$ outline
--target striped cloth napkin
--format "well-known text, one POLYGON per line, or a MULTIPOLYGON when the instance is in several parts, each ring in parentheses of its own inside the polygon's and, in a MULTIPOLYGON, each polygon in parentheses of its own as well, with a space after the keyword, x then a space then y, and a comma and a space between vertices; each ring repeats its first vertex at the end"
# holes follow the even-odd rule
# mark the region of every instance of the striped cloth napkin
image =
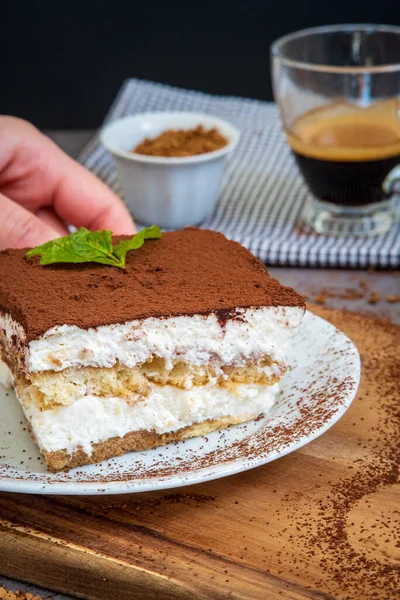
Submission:
MULTIPOLYGON (((140 80, 130 79, 124 83, 107 116, 105 122, 140 112, 181 110, 208 113, 232 122, 241 132, 241 139, 227 166, 218 203, 214 212, 200 226, 223 232, 228 237, 244 245, 268 265, 312 267, 398 267, 400 263, 400 225, 395 226, 388 234, 371 238, 337 238, 318 235, 303 226, 301 219, 301 213, 306 203, 310 201, 310 195, 300 175, 286 143, 281 127, 276 106, 272 103, 229 97, 219 97, 140 80)), ((121 191, 111 156, 100 144, 96 135, 85 148, 79 158, 82 163, 120 195, 121 191)))

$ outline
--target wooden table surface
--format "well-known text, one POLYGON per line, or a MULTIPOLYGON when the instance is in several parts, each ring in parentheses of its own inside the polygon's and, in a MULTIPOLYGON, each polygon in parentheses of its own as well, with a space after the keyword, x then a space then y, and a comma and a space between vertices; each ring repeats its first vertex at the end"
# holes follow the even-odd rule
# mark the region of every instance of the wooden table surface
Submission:
MULTIPOLYGON (((311 302, 323 304, 327 307, 336 308, 388 318, 391 322, 400 323, 400 302, 390 302, 392 296, 400 294, 400 278, 396 272, 326 269, 270 268, 271 273, 283 283, 293 286, 297 291, 306 295, 311 302)), ((87 131, 47 132, 62 148, 72 156, 76 157, 93 132, 87 131)), ((28 585, 17 582, 0 578, 0 585, 7 584, 14 589, 21 588, 30 590, 28 585)), ((63 596, 54 595, 55 599, 66 598, 63 596)), ((42 596, 47 597, 44 591, 42 596)), ((21 577, 24 573, 22 568, 21 577)))

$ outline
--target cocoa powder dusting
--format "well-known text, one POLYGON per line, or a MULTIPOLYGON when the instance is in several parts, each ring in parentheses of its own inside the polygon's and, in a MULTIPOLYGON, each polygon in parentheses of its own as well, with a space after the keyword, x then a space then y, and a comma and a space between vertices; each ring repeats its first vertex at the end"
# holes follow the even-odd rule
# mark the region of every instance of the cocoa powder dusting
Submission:
POLYGON ((28 341, 39 337, 47 330, 57 325, 75 325, 83 329, 144 318, 216 313, 225 321, 229 313, 236 319, 236 308, 268 306, 305 306, 303 298, 292 289, 284 286, 270 276, 265 266, 244 247, 214 231, 187 228, 179 231, 164 233, 159 240, 149 240, 139 249, 128 253, 125 270, 95 263, 40 266, 37 256, 29 261, 25 259, 26 250, 7 250, 0 253, 0 310, 7 312, 24 327, 28 341))
POLYGON ((155 138, 147 138, 136 146, 132 151, 133 153, 145 155, 167 157, 184 157, 197 155, 215 151, 227 145, 228 141, 215 127, 207 130, 204 126, 200 125, 194 128, 186 130, 181 130, 169 129, 163 132, 155 138))

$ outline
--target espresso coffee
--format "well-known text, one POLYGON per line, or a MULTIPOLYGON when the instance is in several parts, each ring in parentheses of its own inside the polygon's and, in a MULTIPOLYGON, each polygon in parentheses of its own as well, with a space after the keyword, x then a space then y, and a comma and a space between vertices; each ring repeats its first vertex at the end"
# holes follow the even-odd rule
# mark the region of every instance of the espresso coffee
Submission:
POLYGON ((337 104, 328 108, 312 111, 295 121, 291 132, 287 132, 288 141, 305 180, 311 191, 318 199, 338 205, 359 207, 387 199, 382 189, 382 185, 386 176, 400 161, 400 125, 397 101, 379 103, 367 109, 356 108, 343 104, 337 104))

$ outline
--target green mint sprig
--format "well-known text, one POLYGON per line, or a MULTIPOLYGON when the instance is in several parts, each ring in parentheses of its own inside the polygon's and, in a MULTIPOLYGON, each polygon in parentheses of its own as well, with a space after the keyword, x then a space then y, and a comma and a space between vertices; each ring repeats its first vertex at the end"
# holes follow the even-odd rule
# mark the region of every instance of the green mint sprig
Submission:
POLYGON ((108 230, 98 231, 90 231, 85 228, 81 228, 68 236, 55 239, 28 251, 25 257, 30 258, 36 255, 40 255, 40 265, 47 265, 57 263, 79 263, 94 262, 121 268, 125 268, 126 255, 128 251, 140 248, 146 239, 158 239, 162 236, 159 226, 154 225, 140 231, 130 239, 123 240, 114 246, 112 242, 112 232, 108 230))

